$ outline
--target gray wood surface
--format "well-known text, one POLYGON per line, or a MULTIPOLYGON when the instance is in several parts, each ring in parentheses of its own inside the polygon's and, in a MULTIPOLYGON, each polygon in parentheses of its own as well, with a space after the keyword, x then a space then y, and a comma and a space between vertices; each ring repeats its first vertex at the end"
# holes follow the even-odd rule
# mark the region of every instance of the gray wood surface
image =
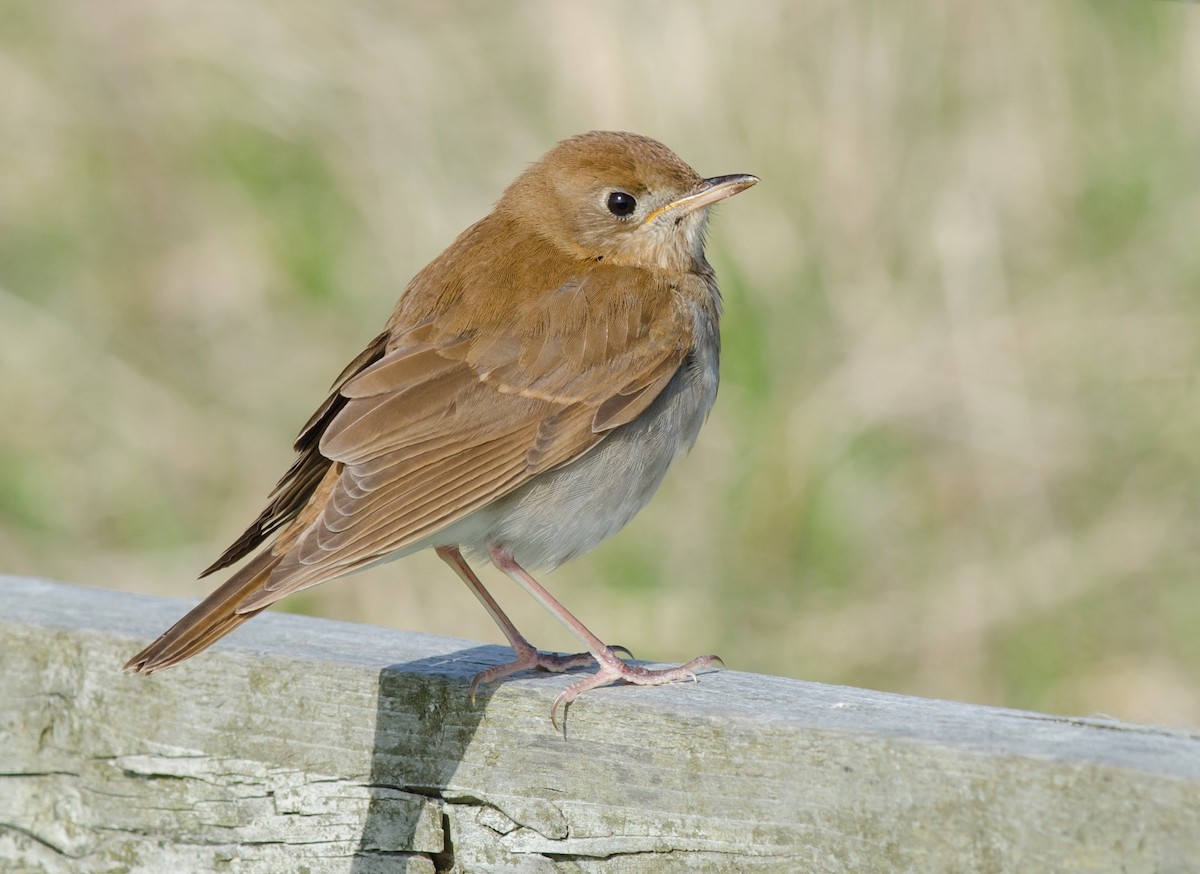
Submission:
POLYGON ((729 671, 703 675, 699 684, 597 690, 571 706, 564 735, 550 727, 549 706, 567 678, 533 674, 485 690, 473 708, 466 688, 481 666, 506 659, 507 650, 454 639, 280 614, 264 614, 205 655, 151 678, 122 674, 119 665, 184 611, 184 602, 0 576, 0 871, 62 872, 165 871, 319 872, 455 871, 1200 872, 1200 734, 1098 719, 1075 719, 921 699, 729 671))

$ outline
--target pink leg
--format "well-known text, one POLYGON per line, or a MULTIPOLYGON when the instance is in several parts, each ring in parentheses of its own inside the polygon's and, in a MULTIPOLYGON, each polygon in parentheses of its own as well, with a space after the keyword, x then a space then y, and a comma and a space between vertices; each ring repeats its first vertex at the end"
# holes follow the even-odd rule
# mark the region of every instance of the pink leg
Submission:
MULTIPOLYGON (((591 652, 568 655, 541 653, 523 637, 471 569, 456 547, 438 547, 435 551, 439 557, 449 565, 468 586, 506 636, 517 657, 514 661, 486 669, 473 678, 470 689, 473 705, 478 686, 524 670, 537 669, 552 672, 563 672, 574 668, 590 666, 595 662, 591 652)), ((618 648, 628 654, 628 650, 618 648)))
POLYGON ((557 712, 560 706, 565 707, 584 692, 619 681, 637 685, 658 685, 686 679, 695 682, 697 670, 715 665, 723 667, 721 659, 714 655, 701 656, 677 667, 655 670, 629 664, 617 657, 612 647, 607 646, 589 630, 514 560, 509 550, 495 545, 488 550, 494 564, 517 582, 573 632, 582 639, 599 665, 598 673, 569 685, 554 701, 551 712, 552 723, 557 730, 557 712))

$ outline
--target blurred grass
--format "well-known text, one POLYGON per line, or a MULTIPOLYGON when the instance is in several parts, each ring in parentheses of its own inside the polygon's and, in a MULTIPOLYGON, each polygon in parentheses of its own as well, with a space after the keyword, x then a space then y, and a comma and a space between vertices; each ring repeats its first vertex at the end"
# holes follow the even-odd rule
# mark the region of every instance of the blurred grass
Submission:
MULTIPOLYGON (((601 635, 663 661, 717 650, 735 667, 975 701, 1200 725, 1200 245, 1200 11, 1183 4, 815 3, 406 4, 166 3, 9 0, 0 18, 0 570, 115 588, 200 595, 194 574, 245 526, 290 458, 288 444, 332 378, 381 325, 408 278, 486 210, 512 176, 559 138, 590 128, 630 129, 660 137, 703 173, 757 172, 765 183, 719 211, 709 248, 727 298, 722 396, 696 450, 626 533, 550 578, 555 591, 601 635)), ((291 599, 289 609, 500 641, 488 618, 437 559, 421 555, 291 599)), ((543 646, 574 646, 539 608, 490 575, 520 627, 543 646)))

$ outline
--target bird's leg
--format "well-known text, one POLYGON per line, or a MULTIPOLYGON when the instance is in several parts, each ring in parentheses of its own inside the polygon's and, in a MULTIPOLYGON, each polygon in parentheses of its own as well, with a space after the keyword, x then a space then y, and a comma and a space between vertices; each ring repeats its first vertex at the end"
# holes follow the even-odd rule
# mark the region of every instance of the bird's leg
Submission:
POLYGON ((582 693, 619 681, 637 685, 659 685, 681 680, 696 681, 696 671, 713 666, 724 666, 722 660, 714 655, 700 656, 680 666, 656 670, 629 664, 617 656, 613 647, 607 646, 588 629, 539 583, 515 561, 509 550, 500 546, 494 546, 489 549, 489 555, 494 564, 517 582, 584 642, 599 665, 597 673, 571 684, 557 696, 552 706, 551 715, 552 723, 557 729, 557 712, 560 707, 566 707, 582 693))
MULTIPOLYGON (((458 548, 444 546, 436 548, 437 555, 451 567, 468 586, 506 636, 517 657, 514 661, 491 667, 477 674, 472 680, 470 690, 473 705, 478 686, 524 670, 537 669, 550 672, 561 672, 594 664, 594 657, 591 651, 572 655, 563 655, 540 652, 523 637, 469 566, 458 548)), ((616 648, 630 654, 624 647, 616 648)))

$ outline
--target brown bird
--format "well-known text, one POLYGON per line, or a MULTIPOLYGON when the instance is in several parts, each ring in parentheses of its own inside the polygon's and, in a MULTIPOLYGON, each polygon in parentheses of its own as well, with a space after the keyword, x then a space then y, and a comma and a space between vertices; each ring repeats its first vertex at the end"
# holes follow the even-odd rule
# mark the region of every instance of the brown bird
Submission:
POLYGON ((662 143, 631 133, 592 132, 564 140, 509 185, 490 215, 472 226, 412 280, 383 331, 345 369, 293 444, 299 456, 275 487, 267 508, 201 576, 235 563, 269 541, 245 566, 125 666, 148 674, 192 657, 283 596, 374 564, 430 547, 462 578, 504 632, 517 658, 476 675, 470 688, 528 668, 561 671, 598 662, 599 671, 567 687, 554 702, 550 718, 584 691, 618 681, 649 686, 694 677, 695 671, 721 661, 706 655, 674 668, 653 670, 624 662, 533 578, 525 568, 551 569, 593 548, 623 527, 656 492, 671 462, 690 448, 717 394, 720 294, 703 249, 709 206, 758 182, 746 173, 703 179, 662 143), (570 656, 541 653, 525 640, 469 567, 463 553, 492 560, 584 641, 588 652, 570 656))

